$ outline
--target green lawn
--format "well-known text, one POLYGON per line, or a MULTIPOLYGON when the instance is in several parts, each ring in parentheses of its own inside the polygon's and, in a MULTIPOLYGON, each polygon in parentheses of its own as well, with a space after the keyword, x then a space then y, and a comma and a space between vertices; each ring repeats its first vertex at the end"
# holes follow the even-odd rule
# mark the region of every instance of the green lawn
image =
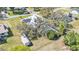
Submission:
MULTIPOLYGON (((21 37, 20 33, 16 28, 17 25, 22 23, 20 21, 21 18, 20 17, 16 17, 18 18, 13 18, 8 20, 2 21, 0 19, 0 24, 8 24, 8 25, 10 28, 13 34, 13 36, 7 38, 7 43, 1 44, 0 46, 0 50, 9 50, 14 47, 22 45, 21 46, 23 45, 20 39, 20 35, 21 37)), ((24 16, 22 18, 26 18, 24 16)), ((27 16, 26 15, 26 17, 27 17, 27 16)))

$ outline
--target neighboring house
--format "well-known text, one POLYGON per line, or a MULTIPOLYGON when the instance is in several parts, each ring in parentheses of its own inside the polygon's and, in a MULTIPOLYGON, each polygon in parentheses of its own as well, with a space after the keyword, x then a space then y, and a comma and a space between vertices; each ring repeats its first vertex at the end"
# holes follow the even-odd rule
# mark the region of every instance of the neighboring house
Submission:
POLYGON ((32 46, 33 44, 32 43, 24 33, 21 35, 21 40, 24 45, 28 46, 32 46))
POLYGON ((0 20, 5 20, 8 16, 8 15, 5 11, 1 11, 0 16, 0 20))
POLYGON ((79 12, 76 10, 72 10, 70 13, 71 17, 72 15, 72 20, 74 20, 78 18, 79 12))
POLYGON ((70 22, 79 18, 78 15, 79 17, 79 9, 77 8, 70 8, 72 9, 67 8, 65 10, 67 9, 68 11, 69 12, 65 12, 63 13, 59 11, 63 10, 62 11, 65 9, 62 10, 62 8, 58 8, 53 11, 54 13, 52 17, 51 18, 59 21, 60 20, 67 20, 65 21, 70 22))
POLYGON ((7 18, 8 16, 7 12, 7 8, 5 7, 1 7, 0 14, 0 20, 3 20, 7 18))
POLYGON ((0 40, 6 39, 5 38, 7 35, 8 37, 8 32, 9 32, 7 27, 5 26, 7 25, 1 24, 0 25, 0 40))
MULTIPOLYGON (((78 19, 78 16, 79 14, 77 10, 71 10, 69 13, 65 14, 62 16, 62 20, 64 20, 68 22, 74 21, 74 20, 78 19)), ((60 18, 61 18, 61 17, 60 16, 60 18)))
POLYGON ((69 22, 73 21, 72 18, 72 14, 68 13, 70 14, 67 14, 63 16, 63 20, 69 23, 69 22))
POLYGON ((7 16, 5 12, 3 11, 1 11, 0 15, 2 19, 8 18, 7 17, 7 16))
POLYGON ((60 21, 58 20, 64 21, 62 20, 69 22, 73 21, 74 20, 78 19, 79 14, 77 10, 71 10, 71 11, 65 14, 59 13, 54 13, 53 17, 54 19, 60 21))

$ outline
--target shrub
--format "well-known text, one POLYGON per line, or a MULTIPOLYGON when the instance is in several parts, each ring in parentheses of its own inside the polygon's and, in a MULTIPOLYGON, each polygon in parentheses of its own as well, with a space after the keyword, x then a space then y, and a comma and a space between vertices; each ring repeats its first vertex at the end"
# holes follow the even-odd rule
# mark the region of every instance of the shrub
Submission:
POLYGON ((56 35, 54 31, 50 30, 47 32, 47 35, 48 39, 53 40, 54 40, 54 39, 56 35))
POLYGON ((70 45, 68 43, 68 39, 65 35, 64 38, 64 42, 66 45, 70 45))
POLYGON ((63 35, 65 32, 65 28, 66 26, 64 22, 62 21, 60 21, 59 24, 59 31, 60 35, 63 35))
POLYGON ((40 11, 40 10, 39 6, 38 8, 34 8, 34 11, 40 11))
POLYGON ((16 10, 12 12, 16 15, 19 14, 19 15, 24 13, 24 11, 20 10, 16 10))
POLYGON ((69 48, 73 51, 77 51, 78 50, 76 46, 77 45, 73 45, 69 48))
POLYGON ((10 49, 13 51, 30 51, 31 49, 27 46, 17 46, 13 48, 10 49))
POLYGON ((79 51, 79 45, 76 46, 78 51, 79 51))
POLYGON ((72 45, 75 45, 76 44, 76 40, 75 33, 73 32, 68 32, 70 33, 66 33, 68 34, 64 36, 64 40, 65 44, 70 45, 68 46, 72 45))
POLYGON ((78 50, 79 49, 78 44, 79 46, 79 34, 78 34, 74 32, 71 32, 67 33, 64 37, 64 41, 66 45, 70 46, 70 49, 74 51, 78 50))

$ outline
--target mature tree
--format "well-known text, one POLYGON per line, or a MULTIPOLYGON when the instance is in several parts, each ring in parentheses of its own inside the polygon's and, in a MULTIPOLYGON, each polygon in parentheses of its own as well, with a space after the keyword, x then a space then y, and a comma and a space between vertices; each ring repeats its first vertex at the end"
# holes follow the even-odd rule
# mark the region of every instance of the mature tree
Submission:
POLYGON ((6 12, 6 7, 0 7, 0 18, 2 19, 6 17, 4 14, 3 16, 1 12, 3 11, 6 12))
POLYGON ((57 35, 54 31, 50 30, 47 32, 47 35, 48 39, 53 40, 55 40, 55 36, 57 35))
POLYGON ((69 46, 71 50, 75 50, 75 51, 79 50, 79 34, 74 32, 70 32, 68 33, 64 36, 64 40, 65 44, 69 46))
POLYGON ((31 25, 23 24, 19 24, 17 27, 17 28, 21 33, 25 33, 29 38, 30 39, 38 38, 37 37, 37 29, 35 28, 31 25))
POLYGON ((39 7, 34 7, 34 9, 33 7, 34 11, 38 12, 38 10, 39 12, 41 8, 39 7))
POLYGON ((5 9, 7 8, 5 7, 0 7, 0 12, 4 10, 5 9))
POLYGON ((14 11, 14 8, 16 7, 10 7, 11 10, 14 11))

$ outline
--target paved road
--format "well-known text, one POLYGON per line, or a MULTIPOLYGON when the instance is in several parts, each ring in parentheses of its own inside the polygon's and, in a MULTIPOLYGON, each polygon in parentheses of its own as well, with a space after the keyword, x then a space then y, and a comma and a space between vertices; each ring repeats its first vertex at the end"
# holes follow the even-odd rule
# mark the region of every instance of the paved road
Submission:
POLYGON ((22 16, 27 16, 27 14, 22 14, 24 15, 19 15, 9 16, 6 18, 4 18, 4 20, 12 18, 14 18, 22 16))
POLYGON ((15 18, 21 16, 26 16, 28 14, 22 14, 24 15, 20 15, 8 16, 8 18, 15 18))

